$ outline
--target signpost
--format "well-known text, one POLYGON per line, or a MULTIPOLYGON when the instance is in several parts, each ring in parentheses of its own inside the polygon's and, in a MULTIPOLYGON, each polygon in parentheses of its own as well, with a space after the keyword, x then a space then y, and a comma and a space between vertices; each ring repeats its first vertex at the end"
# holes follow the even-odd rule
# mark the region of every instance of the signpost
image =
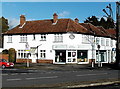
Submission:
POLYGON ((29 67, 29 58, 30 48, 28 43, 27 41, 25 45, 26 51, 28 51, 27 58, 26 56, 27 60, 27 67, 29 67))

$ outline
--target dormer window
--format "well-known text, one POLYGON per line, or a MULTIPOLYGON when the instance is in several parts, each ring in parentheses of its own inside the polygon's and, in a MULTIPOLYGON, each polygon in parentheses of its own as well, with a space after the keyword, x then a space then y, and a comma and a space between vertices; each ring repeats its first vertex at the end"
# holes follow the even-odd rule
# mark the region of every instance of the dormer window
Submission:
POLYGON ((41 41, 46 41, 46 34, 41 34, 41 41))

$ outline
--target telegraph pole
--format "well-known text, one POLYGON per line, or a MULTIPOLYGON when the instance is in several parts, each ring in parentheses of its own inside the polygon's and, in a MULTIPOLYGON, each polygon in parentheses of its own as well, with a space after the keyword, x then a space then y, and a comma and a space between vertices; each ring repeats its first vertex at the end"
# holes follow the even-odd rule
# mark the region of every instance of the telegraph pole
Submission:
POLYGON ((120 67, 120 1, 118 2, 116 2, 116 35, 117 39, 116 50, 116 66, 119 67, 120 67))

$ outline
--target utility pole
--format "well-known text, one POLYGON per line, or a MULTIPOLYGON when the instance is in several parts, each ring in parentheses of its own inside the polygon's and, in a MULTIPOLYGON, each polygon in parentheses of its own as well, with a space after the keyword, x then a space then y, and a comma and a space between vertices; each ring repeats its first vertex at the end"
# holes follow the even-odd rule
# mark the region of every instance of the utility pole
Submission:
POLYGON ((116 2, 116 35, 117 39, 116 50, 116 66, 119 67, 120 67, 120 56, 119 58, 120 54, 120 1, 118 2, 116 2))

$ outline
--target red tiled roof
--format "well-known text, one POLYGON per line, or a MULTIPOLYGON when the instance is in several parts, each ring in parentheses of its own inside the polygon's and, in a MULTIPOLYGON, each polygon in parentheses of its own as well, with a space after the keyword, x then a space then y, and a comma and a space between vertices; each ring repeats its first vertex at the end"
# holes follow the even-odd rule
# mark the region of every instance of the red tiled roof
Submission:
POLYGON ((115 36, 116 36, 116 30, 114 29, 106 29, 109 33, 115 36))
POLYGON ((80 23, 80 25, 81 25, 90 31, 92 35, 94 35, 106 37, 116 38, 115 35, 115 33, 116 35, 115 30, 111 29, 107 30, 109 29, 105 29, 101 26, 95 26, 90 23, 80 23))
POLYGON ((81 25, 90 31, 91 34, 99 36, 103 36, 103 32, 102 34, 101 31, 95 26, 89 23, 80 23, 80 25, 81 25))
POLYGON ((20 25, 19 25, 12 29, 4 33, 5 34, 30 34, 45 33, 55 33, 60 32, 58 33, 63 32, 75 32, 79 33, 88 34, 100 36, 111 37, 112 34, 112 38, 116 38, 115 37, 116 32, 113 30, 112 29, 106 30, 102 27, 97 27, 89 23, 77 23, 74 21, 70 19, 58 19, 58 20, 56 24, 54 23, 53 25, 53 19, 48 19, 50 20, 42 20, 30 21, 26 21, 26 23, 22 26, 24 27, 20 27, 20 25))
POLYGON ((44 20, 30 21, 26 21, 25 25, 24 25, 21 29, 19 25, 12 29, 6 32, 5 34, 20 34, 24 33, 27 34, 34 33, 32 34, 37 33, 43 33, 58 32, 74 32, 87 33, 88 31, 87 29, 77 23, 70 19, 58 19, 57 23, 55 24, 53 24, 53 20, 52 19, 50 20, 44 20))

